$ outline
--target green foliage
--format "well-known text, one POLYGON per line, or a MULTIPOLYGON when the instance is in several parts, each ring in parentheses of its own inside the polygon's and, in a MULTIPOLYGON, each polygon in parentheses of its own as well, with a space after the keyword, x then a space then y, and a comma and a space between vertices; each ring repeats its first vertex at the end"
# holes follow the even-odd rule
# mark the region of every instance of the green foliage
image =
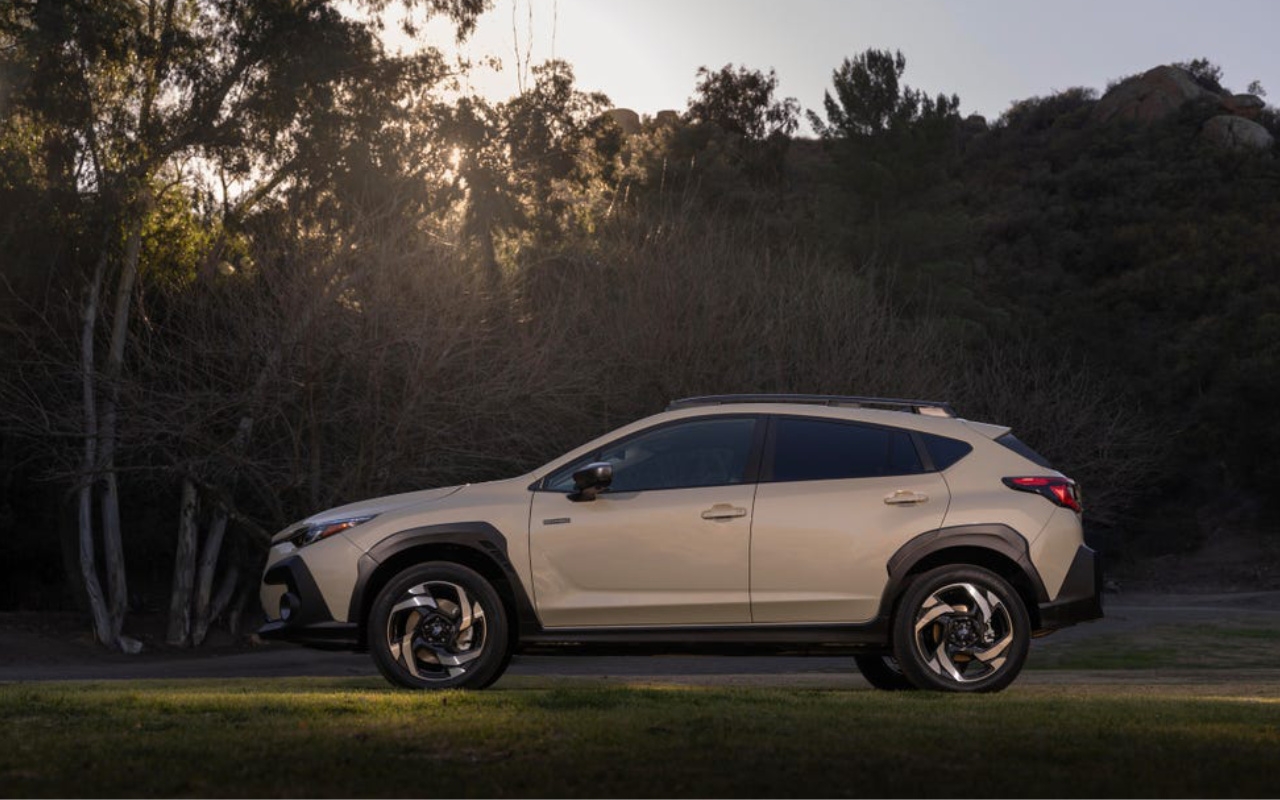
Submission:
POLYGON ((1223 75, 1222 68, 1206 58, 1196 58, 1189 61, 1175 62, 1173 66, 1183 69, 1202 87, 1217 94, 1225 92, 1221 82, 1223 75))
POLYGON ((907 63, 902 53, 870 49, 857 56, 847 59, 833 72, 834 98, 829 91, 824 93, 825 120, 809 111, 810 123, 832 151, 838 166, 846 173, 845 182, 865 215, 900 206, 909 196, 942 180, 951 155, 950 149, 959 119, 959 97, 940 94, 933 98, 900 82, 907 63))
POLYGON ((1024 137, 1055 128, 1080 128, 1087 122, 1088 114, 1098 98, 1097 90, 1087 87, 1073 87, 1044 97, 1034 97, 1014 102, 1000 117, 998 125, 1015 130, 1024 137))
POLYGON ((940 94, 933 98, 900 82, 907 66, 903 53, 869 49, 860 55, 845 59, 833 73, 834 99, 829 91, 824 93, 825 121, 811 111, 808 119, 823 139, 873 139, 936 123, 954 120, 958 115, 959 97, 940 94))
POLYGON ((784 161, 791 136, 798 126, 799 105, 794 98, 775 99, 778 81, 773 68, 767 73, 728 63, 717 72, 700 66, 694 96, 690 98, 684 119, 693 125, 711 126, 712 130, 703 132, 702 151, 715 147, 723 149, 731 163, 740 167, 751 181, 760 184, 776 184, 782 177, 784 161))
POLYGON ((735 68, 732 64, 727 64, 716 72, 704 66, 698 69, 694 96, 689 101, 685 117, 690 122, 715 124, 727 133, 735 134, 753 142, 763 142, 774 137, 787 137, 793 134, 798 124, 798 105, 794 98, 774 99, 778 81, 774 70, 765 73, 742 66, 735 68))

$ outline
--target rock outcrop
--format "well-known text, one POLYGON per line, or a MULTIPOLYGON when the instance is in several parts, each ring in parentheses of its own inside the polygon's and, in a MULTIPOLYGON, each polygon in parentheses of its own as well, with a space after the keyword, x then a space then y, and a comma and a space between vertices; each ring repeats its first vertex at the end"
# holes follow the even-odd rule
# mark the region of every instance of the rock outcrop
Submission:
POLYGON ((1209 142, 1228 149, 1242 150, 1247 149, 1268 149, 1273 146, 1275 140, 1271 133, 1259 123, 1243 117, 1223 114, 1213 117, 1206 121, 1201 130, 1201 135, 1209 142))
POLYGON ((1200 103, 1211 113, 1218 113, 1206 121, 1201 129, 1201 137, 1216 146, 1232 149, 1266 149, 1273 146, 1275 138, 1259 121, 1266 106, 1261 98, 1252 94, 1232 94, 1216 92, 1201 85, 1183 68, 1172 66, 1160 66, 1117 84, 1099 100, 1091 112, 1091 122, 1102 124, 1121 121, 1150 124, 1167 117, 1189 103, 1200 103))
POLYGON ((1203 87, 1185 70, 1172 66, 1158 66, 1138 76, 1125 80, 1106 93, 1094 107, 1091 117, 1093 122, 1131 121, 1143 123, 1152 123, 1172 114, 1188 102, 1202 101, 1220 104, 1223 96, 1203 87))
POLYGON ((1236 94, 1229 96, 1225 96, 1221 98, 1222 105, 1230 114, 1252 120, 1257 120, 1265 106, 1265 102, 1261 97, 1251 94, 1236 94))
POLYGON ((622 131, 624 135, 629 136, 635 135, 641 131, 641 123, 639 115, 633 110, 625 108, 615 108, 607 111, 606 114, 612 118, 622 131))
POLYGON ((671 110, 659 110, 655 117, 655 125, 662 127, 673 127, 680 124, 680 115, 677 111, 671 110))

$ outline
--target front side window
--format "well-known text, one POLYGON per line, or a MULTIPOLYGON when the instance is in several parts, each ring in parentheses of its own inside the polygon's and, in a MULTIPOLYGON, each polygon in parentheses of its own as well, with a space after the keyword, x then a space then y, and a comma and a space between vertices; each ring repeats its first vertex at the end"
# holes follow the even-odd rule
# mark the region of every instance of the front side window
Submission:
POLYGON ((772 481, 805 481, 876 477, 915 474, 923 472, 923 466, 910 435, 906 431, 828 420, 781 417, 776 420, 772 464, 772 481))
POLYGON ((560 469, 548 477, 545 488, 552 491, 570 492, 574 489, 572 474, 589 463, 603 461, 613 465, 612 493, 739 484, 745 482, 755 423, 751 416, 693 420, 659 427, 606 446, 601 450, 560 469))

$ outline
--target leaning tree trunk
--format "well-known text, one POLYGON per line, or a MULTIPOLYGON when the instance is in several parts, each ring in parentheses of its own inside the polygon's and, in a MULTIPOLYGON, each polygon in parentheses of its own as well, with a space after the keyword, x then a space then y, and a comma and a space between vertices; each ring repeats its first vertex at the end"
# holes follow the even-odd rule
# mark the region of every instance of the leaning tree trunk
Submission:
POLYGON ((200 559, 196 588, 194 619, 191 638, 192 644, 198 646, 203 642, 212 621, 211 595, 214 575, 228 521, 228 516, 225 509, 219 508, 215 513, 200 559))
POLYGON ((185 646, 189 643, 191 629, 191 602, 194 588, 196 565, 198 496, 195 484, 189 477, 183 479, 179 529, 167 634, 166 640, 170 645, 185 646))
POLYGON ((78 537, 79 565, 94 623, 95 636, 100 643, 110 646, 116 644, 110 617, 97 572, 93 524, 93 492, 97 453, 97 424, 96 391, 94 383, 94 341, 100 292, 107 261, 106 241, 97 263, 84 307, 81 337, 81 377, 85 418, 85 439, 81 483, 78 494, 78 537))
POLYGON ((123 550, 115 456, 118 434, 118 410, 124 354, 132 305, 133 286, 136 278, 141 244, 142 213, 135 213, 130 225, 125 257, 118 283, 106 368, 106 383, 101 422, 100 463, 103 485, 101 504, 104 562, 107 574, 112 627, 114 636, 122 645, 122 649, 131 650, 137 644, 120 636, 127 610, 127 584, 123 550))

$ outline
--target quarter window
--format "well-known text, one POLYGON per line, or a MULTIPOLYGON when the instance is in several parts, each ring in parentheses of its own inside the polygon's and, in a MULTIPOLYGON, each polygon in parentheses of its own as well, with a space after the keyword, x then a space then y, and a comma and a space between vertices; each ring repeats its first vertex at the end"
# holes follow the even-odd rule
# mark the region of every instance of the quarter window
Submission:
POLYGON ((772 476, 773 481, 805 481, 876 477, 921 473, 923 467, 911 437, 907 431, 826 420, 781 417, 776 420, 772 476))
POLYGON ((972 445, 963 441, 933 434, 920 434, 936 470, 940 471, 945 470, 970 453, 973 449, 972 445))
POLYGON ((545 485, 549 491, 573 491, 572 474, 591 462, 604 461, 613 465, 612 493, 739 484, 745 481, 756 418, 750 417, 730 417, 694 420, 660 427, 617 442, 552 474, 545 485))

